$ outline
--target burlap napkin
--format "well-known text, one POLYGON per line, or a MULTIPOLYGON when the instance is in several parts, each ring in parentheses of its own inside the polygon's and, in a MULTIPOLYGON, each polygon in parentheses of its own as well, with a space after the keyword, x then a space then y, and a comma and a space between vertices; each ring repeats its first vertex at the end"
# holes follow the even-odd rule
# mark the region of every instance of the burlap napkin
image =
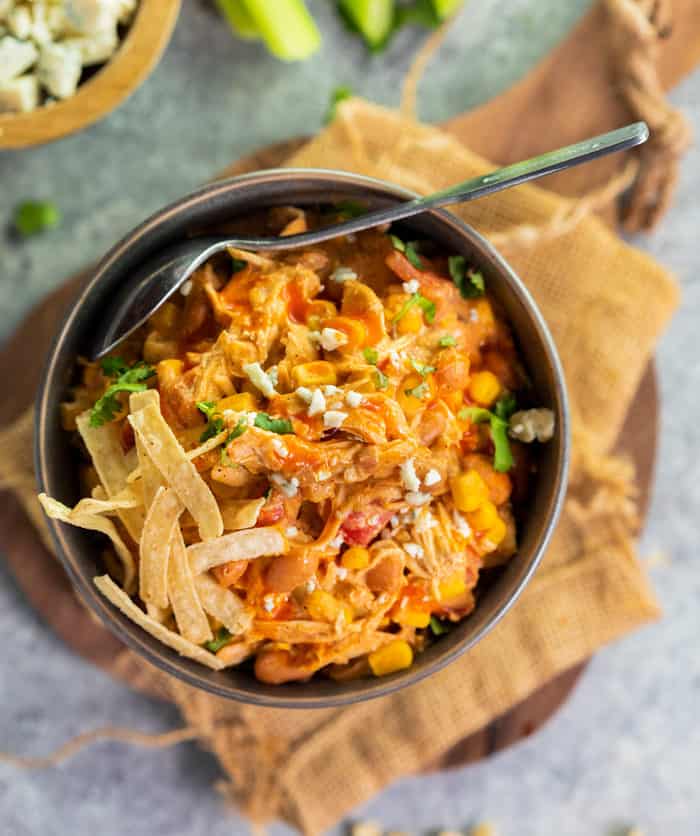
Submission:
MULTIPOLYGON (((575 445, 571 489, 563 517, 544 562, 518 604, 480 644, 442 672, 398 694, 342 710, 290 712, 237 705, 210 697, 158 672, 127 650, 120 657, 117 671, 132 683, 175 700, 200 743, 215 752, 227 777, 223 791, 256 820, 279 816, 308 833, 319 833, 396 778, 417 771, 560 672, 589 657, 600 646, 658 616, 658 607, 634 552, 635 520, 632 471, 626 464, 608 457, 657 339, 677 303, 677 289, 669 274, 642 253, 623 243, 595 217, 586 217, 567 233, 511 254, 509 259, 533 293, 553 333, 565 368, 574 419, 575 445)), ((484 172, 491 166, 448 135, 357 99, 344 102, 334 123, 287 162, 294 166, 319 166, 357 171, 390 180, 424 193, 484 172)), ((547 224, 560 213, 565 200, 538 187, 524 186, 454 211, 489 237, 523 223, 547 224)), ((31 445, 31 423, 26 415, 0 440, 0 480, 11 481, 32 514, 30 462, 20 452, 31 445)))

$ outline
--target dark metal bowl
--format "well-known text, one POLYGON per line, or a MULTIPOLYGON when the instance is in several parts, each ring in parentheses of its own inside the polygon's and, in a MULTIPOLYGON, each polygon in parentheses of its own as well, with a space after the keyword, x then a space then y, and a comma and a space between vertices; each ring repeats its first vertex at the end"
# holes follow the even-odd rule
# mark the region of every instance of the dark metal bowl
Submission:
MULTIPOLYGON (((537 404, 551 408, 557 417, 555 439, 539 448, 539 471, 519 531, 519 553, 481 593, 473 613, 417 657, 412 667, 387 677, 339 683, 318 677, 306 683, 271 686, 257 681, 250 670, 233 668, 217 673, 181 656, 136 626, 103 598, 93 584, 93 577, 103 571, 100 565, 101 541, 97 535, 49 519, 49 526, 59 557, 85 604, 129 647, 166 672, 218 696, 255 704, 282 707, 317 707, 338 706, 383 695, 416 682, 450 663, 480 640, 512 606, 537 567, 557 521, 564 495, 569 454, 569 423, 563 373, 549 331, 528 291, 503 259, 479 234, 445 211, 431 211, 404 224, 415 236, 434 240, 447 251, 462 254, 484 273, 490 290, 506 311, 533 384, 537 404)), ((113 291, 127 279, 133 268, 162 247, 191 233, 270 206, 315 204, 347 199, 361 200, 374 207, 413 197, 407 190, 377 180, 336 171, 287 169, 260 172, 207 186, 156 213, 119 242, 101 262, 65 320, 53 345, 38 393, 35 456, 39 489, 71 506, 80 498, 75 455, 60 424, 59 407, 74 376, 75 362, 93 330, 101 327, 101 316, 113 291)))

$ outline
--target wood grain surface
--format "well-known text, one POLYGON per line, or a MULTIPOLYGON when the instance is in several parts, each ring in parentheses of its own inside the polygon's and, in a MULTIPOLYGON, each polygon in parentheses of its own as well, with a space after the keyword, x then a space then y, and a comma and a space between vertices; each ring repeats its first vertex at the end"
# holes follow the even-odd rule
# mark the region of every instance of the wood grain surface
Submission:
POLYGON ((111 60, 93 76, 80 86, 74 96, 28 113, 0 115, 0 149, 21 148, 48 142, 81 130, 109 113, 142 83, 157 63, 170 38, 180 10, 181 0, 141 0, 137 14, 123 42, 111 60))

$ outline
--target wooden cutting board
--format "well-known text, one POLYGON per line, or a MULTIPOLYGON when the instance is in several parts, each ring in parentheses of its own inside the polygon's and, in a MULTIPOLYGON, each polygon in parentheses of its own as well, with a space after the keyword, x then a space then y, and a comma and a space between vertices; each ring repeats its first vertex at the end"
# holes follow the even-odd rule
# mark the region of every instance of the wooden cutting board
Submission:
MULTIPOLYGON (((58 561, 48 552, 14 497, 8 497, 0 506, 0 545, 6 554, 9 567, 30 603, 65 642, 87 660, 113 674, 115 660, 124 649, 122 643, 95 620, 77 599, 58 561)), ((60 320, 85 278, 85 273, 75 277, 44 300, 25 320, 0 353, 0 376, 9 395, 6 414, 11 418, 21 413, 32 401, 47 351, 60 320)), ((453 767, 480 759, 529 735, 550 718, 572 691, 586 665, 579 665, 552 680, 510 711, 460 742, 433 766, 433 770, 453 767)), ((642 518, 646 514, 653 475, 657 436, 658 394, 654 368, 652 364, 647 372, 620 438, 625 440, 618 450, 632 456, 637 466, 640 493, 639 505, 642 518)), ((277 166, 295 150, 304 140, 290 140, 264 149, 241 160, 220 175, 229 176, 277 166)))

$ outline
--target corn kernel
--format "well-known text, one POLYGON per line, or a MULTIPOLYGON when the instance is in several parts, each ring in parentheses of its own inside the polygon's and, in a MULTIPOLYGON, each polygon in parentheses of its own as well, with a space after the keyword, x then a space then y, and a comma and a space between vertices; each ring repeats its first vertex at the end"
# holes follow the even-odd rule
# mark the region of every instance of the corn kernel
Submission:
POLYGON ((178 322, 179 310, 175 304, 171 302, 166 302, 149 318, 149 324, 155 329, 162 334, 168 334, 176 329, 178 322))
POLYGON ((456 573, 446 580, 439 583, 438 590, 439 600, 443 601, 455 598, 465 592, 466 588, 466 582, 462 573, 456 573))
POLYGON ((369 654, 368 660, 371 670, 375 676, 385 676, 403 669, 410 667, 413 661, 413 653, 412 649, 408 643, 402 640, 396 640, 369 654))
POLYGON ((419 373, 411 373, 400 384, 396 395, 396 399, 402 408, 407 419, 411 419, 435 397, 436 388, 433 376, 429 374, 424 379, 419 373))
POLYGON ((167 387, 173 385, 182 376, 184 365, 183 361, 176 359, 168 359, 160 361, 156 368, 159 385, 161 387, 167 387))
POLYGON ((502 519, 498 518, 487 530, 485 533, 485 539, 489 541, 496 548, 504 539, 507 532, 507 528, 506 524, 502 519))
POLYGON ((322 385, 335 385, 337 381, 336 371, 334 365, 327 361, 315 361, 303 364, 294 367, 292 371, 292 376, 296 386, 312 387, 322 385))
POLYGON ((496 507, 491 501, 487 501, 477 509, 467 515, 468 522, 473 529, 479 531, 485 531, 496 525, 500 518, 496 507))
POLYGON ((222 412, 225 410, 232 410, 238 412, 244 412, 256 410, 258 403, 256 398, 251 392, 242 392, 237 394, 231 395, 219 401, 217 405, 217 411, 222 412))
POLYGON ((501 384, 497 377, 490 371, 482 371, 474 374, 470 380, 468 390, 471 397, 481 406, 488 407, 492 405, 498 397, 501 391, 501 384))
POLYGON ((344 347, 351 349, 359 348, 367 344, 368 334, 367 328, 361 320, 345 316, 337 316, 326 319, 322 322, 323 327, 333 328, 343 333, 347 338, 347 342, 344 347))
POLYGON ((339 600, 329 593, 319 589, 315 589, 307 597, 305 603, 306 608, 310 615, 316 620, 325 621, 334 623, 342 614, 346 623, 352 622, 354 614, 353 608, 347 603, 339 600))
POLYGON ((408 608, 404 608, 397 611, 393 618, 396 623, 417 628, 424 628, 429 625, 431 617, 429 612, 425 611, 408 608))
POLYGON ((489 499, 489 490, 484 480, 476 470, 471 469, 451 480, 450 485, 453 501, 459 511, 468 512, 475 511, 489 499))
POLYGON ((414 305, 399 320, 396 324, 396 330, 399 335, 404 335, 418 333, 422 328, 424 320, 422 311, 419 307, 414 305))
POLYGON ((342 567, 355 570, 364 569, 369 565, 370 559, 369 551, 365 548, 356 546, 350 548, 341 555, 341 563, 342 567))

